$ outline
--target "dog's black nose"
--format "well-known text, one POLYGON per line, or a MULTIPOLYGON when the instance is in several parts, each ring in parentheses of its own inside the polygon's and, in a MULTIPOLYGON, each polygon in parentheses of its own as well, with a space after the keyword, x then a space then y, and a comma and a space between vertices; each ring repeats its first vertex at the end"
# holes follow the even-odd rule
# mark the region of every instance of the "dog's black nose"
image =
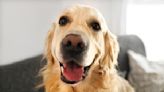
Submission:
POLYGON ((87 46, 86 45, 86 44, 82 39, 80 35, 72 34, 67 35, 63 40, 62 43, 62 49, 61 47, 63 54, 68 54, 70 55, 66 55, 69 56, 74 57, 79 55, 83 53, 85 50, 87 46))

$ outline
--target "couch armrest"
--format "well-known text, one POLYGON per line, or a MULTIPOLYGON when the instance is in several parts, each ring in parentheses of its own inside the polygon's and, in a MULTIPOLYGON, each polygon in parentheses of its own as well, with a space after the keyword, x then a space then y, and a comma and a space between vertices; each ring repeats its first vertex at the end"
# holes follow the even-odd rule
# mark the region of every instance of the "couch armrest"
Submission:
POLYGON ((145 48, 144 44, 140 38, 138 36, 134 35, 121 35, 123 36, 118 36, 118 40, 120 47, 120 52, 118 58, 118 69, 119 71, 126 72, 125 79, 127 79, 129 71, 130 71, 129 67, 129 63, 128 56, 127 52, 129 49, 141 54, 145 56, 146 56, 145 48))

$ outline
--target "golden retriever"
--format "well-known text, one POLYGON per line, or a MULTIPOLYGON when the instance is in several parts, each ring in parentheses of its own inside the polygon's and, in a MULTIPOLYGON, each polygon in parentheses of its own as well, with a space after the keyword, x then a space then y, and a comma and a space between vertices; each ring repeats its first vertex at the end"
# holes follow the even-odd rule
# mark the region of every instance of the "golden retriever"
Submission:
POLYGON ((116 38, 109 30, 103 17, 98 10, 92 7, 83 5, 77 5, 64 10, 57 19, 55 23, 53 23, 51 28, 48 33, 48 36, 46 41, 45 56, 47 60, 47 64, 44 68, 42 73, 43 77, 43 83, 46 92, 134 92, 133 88, 129 84, 126 80, 118 76, 115 67, 117 63, 117 58, 119 50, 118 42, 116 38))

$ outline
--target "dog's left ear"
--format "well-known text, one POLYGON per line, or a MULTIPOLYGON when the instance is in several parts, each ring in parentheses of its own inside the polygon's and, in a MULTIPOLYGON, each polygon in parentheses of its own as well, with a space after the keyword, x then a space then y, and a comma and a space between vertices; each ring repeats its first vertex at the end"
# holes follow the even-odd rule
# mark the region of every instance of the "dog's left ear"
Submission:
POLYGON ((108 31, 104 33, 105 49, 104 48, 105 51, 104 56, 102 61, 104 61, 102 62, 106 64, 107 63, 111 69, 112 68, 117 64, 117 59, 119 51, 119 47, 117 39, 117 37, 109 31, 108 31))
POLYGON ((45 48, 45 52, 44 53, 45 57, 48 61, 48 63, 54 63, 54 58, 53 58, 51 50, 52 46, 52 41, 53 39, 56 26, 56 25, 57 24, 53 23, 49 31, 48 32, 47 38, 46 39, 45 48))

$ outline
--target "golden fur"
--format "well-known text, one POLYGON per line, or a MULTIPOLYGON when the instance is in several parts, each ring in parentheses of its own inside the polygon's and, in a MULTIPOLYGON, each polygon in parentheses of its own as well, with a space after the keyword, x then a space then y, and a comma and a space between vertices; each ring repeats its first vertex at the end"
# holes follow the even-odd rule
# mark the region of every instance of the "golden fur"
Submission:
POLYGON ((47 64, 44 68, 42 73, 43 77, 43 83, 46 92, 134 92, 133 88, 131 87, 127 81, 122 78, 118 76, 116 71, 115 66, 117 63, 117 58, 119 50, 119 48, 118 43, 116 38, 109 30, 101 14, 95 9, 88 6, 79 5, 72 7, 63 11, 61 15, 58 16, 66 15, 70 17, 72 23, 67 25, 64 27, 60 27, 58 23, 59 19, 58 17, 56 21, 56 22, 52 24, 52 26, 48 33, 45 50, 45 56, 47 59, 47 64), (90 69, 89 69, 87 77, 83 80, 75 84, 69 84, 65 83, 60 79, 61 75, 61 71, 60 67, 59 60, 62 60, 59 53, 60 43, 63 38, 70 33, 77 33, 84 37, 82 38, 87 40, 91 43, 89 47, 90 51, 87 52, 86 58, 84 61, 86 65, 91 65, 90 69), (97 32, 95 32, 90 28, 88 26, 86 22, 94 19, 98 20, 101 24, 101 31, 97 32))

